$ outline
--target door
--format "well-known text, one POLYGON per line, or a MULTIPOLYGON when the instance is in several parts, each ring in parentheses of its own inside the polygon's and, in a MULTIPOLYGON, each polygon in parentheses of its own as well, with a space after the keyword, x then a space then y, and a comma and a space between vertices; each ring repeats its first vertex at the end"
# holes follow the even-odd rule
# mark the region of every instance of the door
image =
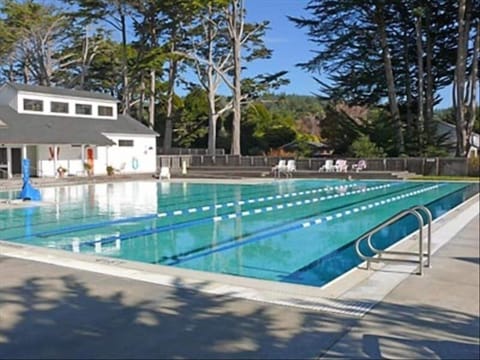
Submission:
POLYGON ((0 148, 0 178, 7 178, 7 148, 0 148))
POLYGON ((12 162, 11 167, 12 171, 12 175, 18 175, 22 173, 22 150, 19 148, 12 148, 11 151, 11 160, 12 162))

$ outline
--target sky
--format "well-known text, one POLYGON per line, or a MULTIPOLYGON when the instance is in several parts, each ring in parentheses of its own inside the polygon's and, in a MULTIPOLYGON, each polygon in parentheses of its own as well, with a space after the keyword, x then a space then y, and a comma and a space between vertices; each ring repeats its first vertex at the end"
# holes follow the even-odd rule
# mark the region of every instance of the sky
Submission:
POLYGON ((304 9, 309 0, 246 0, 247 20, 251 22, 258 22, 266 20, 270 22, 270 28, 267 32, 264 40, 267 47, 273 50, 272 59, 260 60, 248 65, 245 75, 253 75, 266 72, 273 73, 284 70, 288 71, 286 77, 290 79, 290 84, 282 87, 278 91, 290 94, 308 95, 317 94, 320 87, 313 78, 313 74, 308 73, 294 65, 302 62, 306 62, 312 58, 313 45, 308 41, 305 29, 299 29, 295 27, 294 23, 288 20, 287 16, 299 17, 307 14, 304 9))
MULTIPOLYGON (((274 50, 271 59, 265 60, 259 60, 249 64, 245 74, 249 76, 265 73, 273 73, 284 70, 288 71, 286 77, 290 79, 290 84, 282 87, 277 91, 289 94, 310 95, 320 93, 319 84, 312 78, 315 76, 325 81, 326 79, 320 74, 309 73, 294 65, 310 60, 314 56, 313 51, 319 49, 307 39, 306 29, 298 29, 292 22, 288 20, 286 16, 303 17, 309 17, 308 12, 304 10, 309 0, 246 0, 247 20, 253 22, 258 22, 266 20, 270 22, 270 29, 266 32, 265 42, 268 48, 274 50)), ((439 109, 451 107, 451 87, 447 87, 438 94, 444 99, 435 107, 439 109)))

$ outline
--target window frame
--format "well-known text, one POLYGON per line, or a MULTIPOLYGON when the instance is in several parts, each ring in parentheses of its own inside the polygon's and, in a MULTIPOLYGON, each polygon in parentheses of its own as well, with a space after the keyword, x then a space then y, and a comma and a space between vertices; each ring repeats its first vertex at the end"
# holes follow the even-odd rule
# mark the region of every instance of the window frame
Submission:
POLYGON ((50 112, 56 114, 69 114, 69 104, 68 102, 56 101, 51 101, 50 104, 50 112), (66 105, 66 111, 55 111, 53 107, 55 105, 53 104, 57 105, 59 104, 66 105))
POLYGON ((114 115, 114 111, 113 106, 105 105, 98 105, 97 109, 98 115, 98 116, 107 117, 113 117, 114 115), (101 110, 107 110, 107 109, 111 112, 108 114, 101 114, 101 110))
POLYGON ((23 111, 40 112, 44 112, 44 100, 38 99, 27 98, 23 98, 23 111), (34 108, 30 109, 26 108, 26 104, 27 102, 31 102, 33 103, 40 104, 40 109, 36 109, 34 108))
POLYGON ((132 139, 118 139, 117 144, 120 147, 134 147, 134 140, 132 139))
POLYGON ((92 104, 84 103, 75 103, 75 115, 90 116, 94 115, 93 114, 93 108, 92 104), (84 108, 84 109, 88 107, 90 111, 89 113, 82 113, 78 112, 78 108, 79 106, 84 108))

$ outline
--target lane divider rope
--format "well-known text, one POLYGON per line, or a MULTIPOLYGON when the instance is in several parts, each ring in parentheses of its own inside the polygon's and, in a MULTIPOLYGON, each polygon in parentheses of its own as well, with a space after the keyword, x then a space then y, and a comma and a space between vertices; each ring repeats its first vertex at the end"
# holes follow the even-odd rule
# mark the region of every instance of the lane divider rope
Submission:
POLYGON ((193 226, 208 223, 212 221, 217 222, 225 220, 229 220, 246 216, 255 215, 276 210, 280 210, 291 207, 305 205, 305 201, 309 202, 306 204, 313 204, 319 202, 341 197, 379 190, 387 188, 391 186, 391 184, 386 184, 365 188, 349 192, 341 193, 308 199, 301 201, 291 202, 284 204, 279 204, 275 206, 269 206, 264 208, 260 208, 234 213, 209 217, 185 222, 146 229, 118 235, 105 237, 92 241, 81 242, 81 245, 93 245, 99 241, 104 244, 111 243, 117 239, 126 240, 137 237, 193 226))
POLYGON ((174 265, 199 258, 207 256, 211 254, 220 252, 261 240, 289 232, 318 225, 356 213, 363 211, 369 210, 373 208, 391 203, 406 198, 439 188, 439 184, 388 198, 384 200, 376 201, 340 212, 312 219, 313 220, 298 223, 279 229, 262 234, 252 236, 246 239, 238 240, 233 243, 226 244, 215 247, 201 253, 184 257, 180 257, 170 262, 166 263, 166 265, 174 265))
MULTIPOLYGON (((355 184, 331 186, 289 193, 266 196, 250 199, 240 200, 236 202, 230 202, 218 204, 204 205, 194 208, 176 209, 170 211, 118 219, 114 220, 109 220, 88 224, 80 224, 53 230, 46 231, 29 234, 29 237, 47 237, 94 229, 107 226, 155 219, 156 218, 163 218, 173 216, 180 216, 200 212, 205 212, 226 207, 231 207, 237 205, 251 204, 269 201, 276 199, 295 197, 305 195, 313 194, 324 191, 330 191, 337 190, 343 187, 347 188, 357 186, 359 185, 355 184)), ((16 240, 26 238, 22 235, 8 238, 4 240, 16 240)))

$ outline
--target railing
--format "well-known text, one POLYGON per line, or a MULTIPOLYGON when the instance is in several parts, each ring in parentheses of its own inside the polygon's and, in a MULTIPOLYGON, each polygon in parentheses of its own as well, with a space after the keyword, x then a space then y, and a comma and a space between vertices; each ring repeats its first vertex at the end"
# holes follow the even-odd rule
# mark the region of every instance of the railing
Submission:
POLYGON ((423 276, 424 257, 426 257, 426 266, 431 268, 431 231, 432 215, 429 209, 422 205, 418 205, 403 211, 402 211, 364 234, 356 240, 355 244, 356 252, 361 259, 367 262, 367 269, 370 269, 371 262, 406 262, 404 263, 419 262, 418 274, 423 276), (407 215, 414 215, 418 222, 419 230, 419 237, 418 253, 377 249, 377 248, 373 246, 371 238, 375 233, 396 222, 407 215), (427 218, 427 253, 422 252, 424 243, 423 236, 424 221, 421 212, 425 214, 427 218), (369 256, 362 253, 360 249, 360 243, 366 239, 369 250, 375 255, 369 256), (388 255, 414 255, 418 256, 418 261, 404 258, 385 258, 386 253, 388 255))
MULTIPOLYGON (((367 167, 366 171, 397 172, 407 172, 425 175, 466 176, 469 172, 469 164, 467 158, 442 158, 436 157, 428 158, 424 157, 420 158, 408 158, 371 158, 365 159, 367 167)), ((213 155, 191 155, 191 167, 215 166, 218 167, 224 166, 255 167, 271 167, 278 163, 279 160, 284 160, 295 159, 297 170, 317 171, 329 159, 336 159, 341 157, 333 158, 304 158, 268 156, 213 155)), ((341 158, 347 161, 350 170, 352 165, 358 163, 359 158, 341 158)))

